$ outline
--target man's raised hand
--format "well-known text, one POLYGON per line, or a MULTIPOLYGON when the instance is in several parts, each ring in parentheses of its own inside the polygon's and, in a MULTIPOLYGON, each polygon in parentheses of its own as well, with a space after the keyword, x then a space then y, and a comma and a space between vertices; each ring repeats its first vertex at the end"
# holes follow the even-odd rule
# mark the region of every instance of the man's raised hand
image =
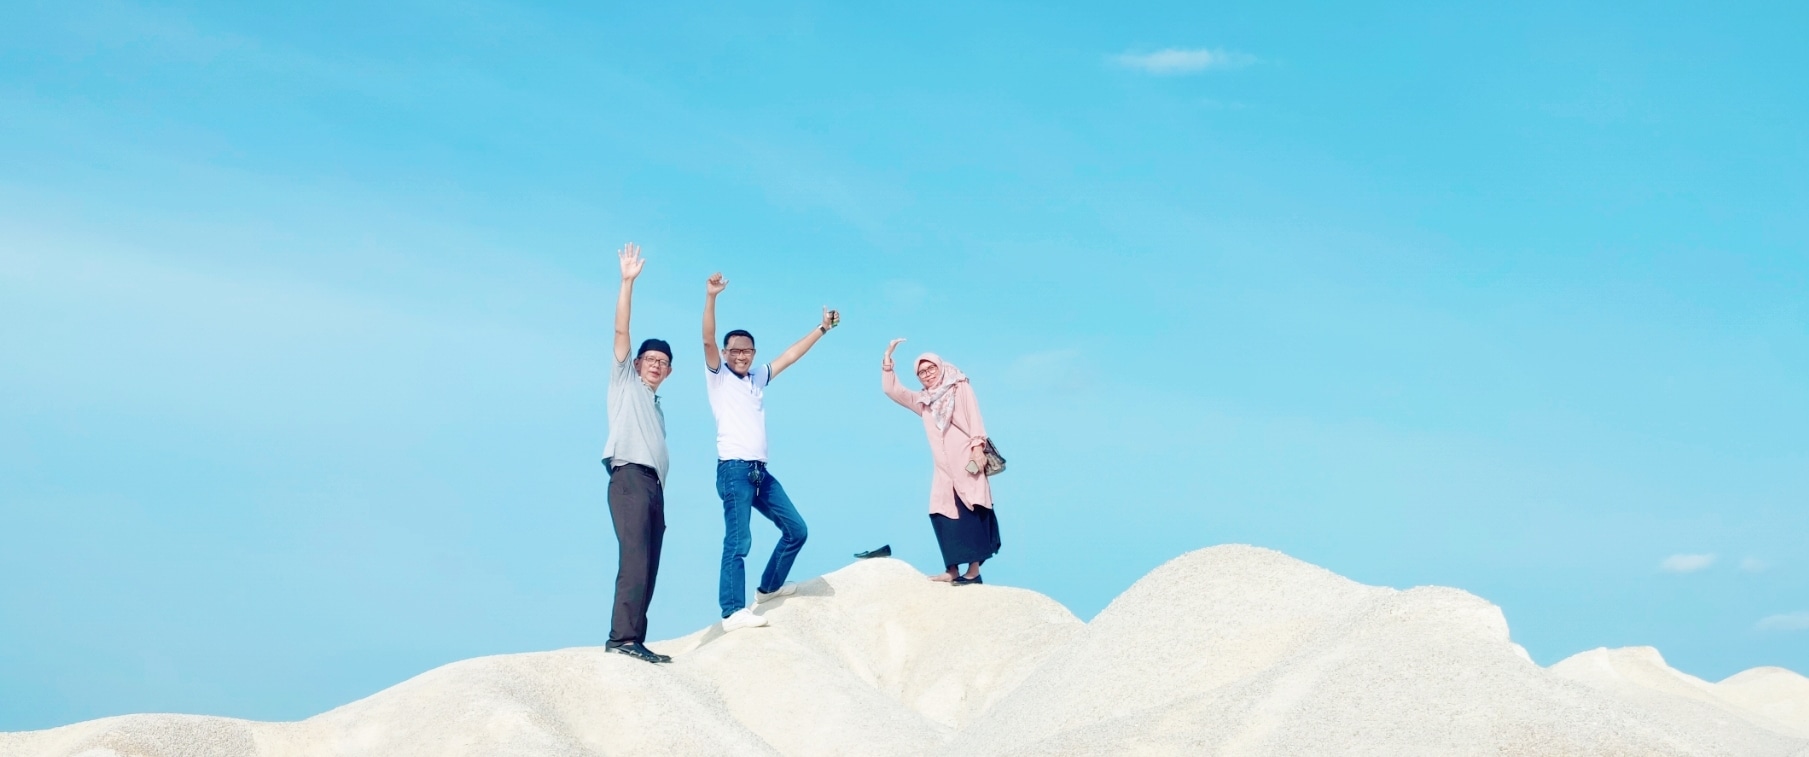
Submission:
POLYGON ((618 252, 622 277, 625 280, 633 280, 640 274, 644 265, 644 260, 641 256, 639 246, 629 241, 618 252))
POLYGON ((720 272, 714 274, 707 280, 706 287, 706 291, 708 295, 713 296, 717 295, 726 289, 727 281, 720 272))
POLYGON ((825 333, 838 325, 840 320, 839 311, 824 306, 821 325, 825 333))

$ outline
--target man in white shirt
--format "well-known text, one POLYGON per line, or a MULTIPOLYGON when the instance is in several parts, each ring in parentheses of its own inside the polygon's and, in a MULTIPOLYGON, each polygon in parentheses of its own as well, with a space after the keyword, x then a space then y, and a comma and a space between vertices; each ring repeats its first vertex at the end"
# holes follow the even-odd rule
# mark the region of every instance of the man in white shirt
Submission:
POLYGON ((707 281, 703 325, 707 391, 718 430, 717 490, 724 504, 725 534, 719 591, 724 631, 767 625, 767 620, 747 609, 744 561, 751 546, 750 511, 757 511, 778 526, 781 536, 756 588, 756 602, 794 593, 795 585, 784 582, 807 537, 807 526, 767 467, 767 448, 763 396, 768 383, 805 354, 824 335, 839 323, 838 312, 825 308, 821 323, 770 363, 756 366, 754 336, 740 329, 727 333, 720 353, 715 341, 715 305, 717 296, 726 288, 727 280, 718 272, 707 281))

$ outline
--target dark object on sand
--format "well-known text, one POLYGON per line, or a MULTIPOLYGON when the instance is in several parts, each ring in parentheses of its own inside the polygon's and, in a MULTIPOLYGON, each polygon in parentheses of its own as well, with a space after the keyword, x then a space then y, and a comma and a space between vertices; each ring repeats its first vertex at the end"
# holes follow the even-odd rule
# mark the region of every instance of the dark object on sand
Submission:
POLYGON ((639 642, 627 642, 623 643, 609 642, 605 648, 607 652, 621 654, 652 663, 668 663, 672 660, 670 656, 654 653, 639 642))
POLYGON ((968 578, 964 576, 958 576, 952 580, 952 584, 958 586, 962 585, 983 584, 982 576, 977 575, 972 578, 968 578))
POLYGON ((861 559, 889 557, 893 552, 888 544, 875 549, 854 554, 854 557, 861 559))

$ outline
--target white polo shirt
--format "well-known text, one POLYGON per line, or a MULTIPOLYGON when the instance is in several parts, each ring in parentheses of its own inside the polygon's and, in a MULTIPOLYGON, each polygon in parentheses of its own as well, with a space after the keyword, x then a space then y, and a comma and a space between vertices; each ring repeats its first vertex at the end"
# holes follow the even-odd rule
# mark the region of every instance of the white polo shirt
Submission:
POLYGON ((706 365, 706 388, 717 426, 718 460, 749 460, 766 462, 767 458, 767 437, 764 420, 763 394, 770 377, 770 367, 764 364, 753 366, 747 376, 737 376, 724 362, 717 371, 709 371, 706 365))

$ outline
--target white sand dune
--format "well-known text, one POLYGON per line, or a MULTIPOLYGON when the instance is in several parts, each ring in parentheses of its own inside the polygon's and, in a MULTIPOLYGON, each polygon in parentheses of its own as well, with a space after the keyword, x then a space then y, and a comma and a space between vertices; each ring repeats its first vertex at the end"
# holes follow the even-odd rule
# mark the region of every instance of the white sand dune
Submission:
POLYGON ((1809 737, 1809 679, 1792 671, 1775 667, 1760 667, 1741 672, 1722 680, 1715 688, 1721 697, 1734 705, 1792 729, 1798 735, 1809 737))
POLYGON ((1755 668, 1732 676, 1717 685, 1670 668, 1652 646, 1615 649, 1599 648, 1574 655, 1552 666, 1553 674, 1664 709, 1677 710, 1701 706, 1732 715, 1774 731, 1809 739, 1809 679, 1782 668, 1755 668))
POLYGON ((805 584, 799 594, 762 607, 773 626, 725 635, 712 628, 651 646, 676 658, 661 667, 587 648, 481 658, 446 665, 357 702, 296 723, 262 723, 202 716, 131 715, 0 737, 0 755, 164 756, 219 755, 1041 755, 1045 754, 1718 755, 1809 757, 1809 679, 1778 668, 1756 668, 1713 685, 1675 672, 1649 650, 1594 650, 1542 670, 1511 642, 1500 610, 1465 592, 1432 586, 1404 591, 1364 586, 1270 550, 1227 545, 1184 554, 1137 582, 1089 625, 1046 597, 1019 588, 934 585, 901 561, 866 560, 805 584))

